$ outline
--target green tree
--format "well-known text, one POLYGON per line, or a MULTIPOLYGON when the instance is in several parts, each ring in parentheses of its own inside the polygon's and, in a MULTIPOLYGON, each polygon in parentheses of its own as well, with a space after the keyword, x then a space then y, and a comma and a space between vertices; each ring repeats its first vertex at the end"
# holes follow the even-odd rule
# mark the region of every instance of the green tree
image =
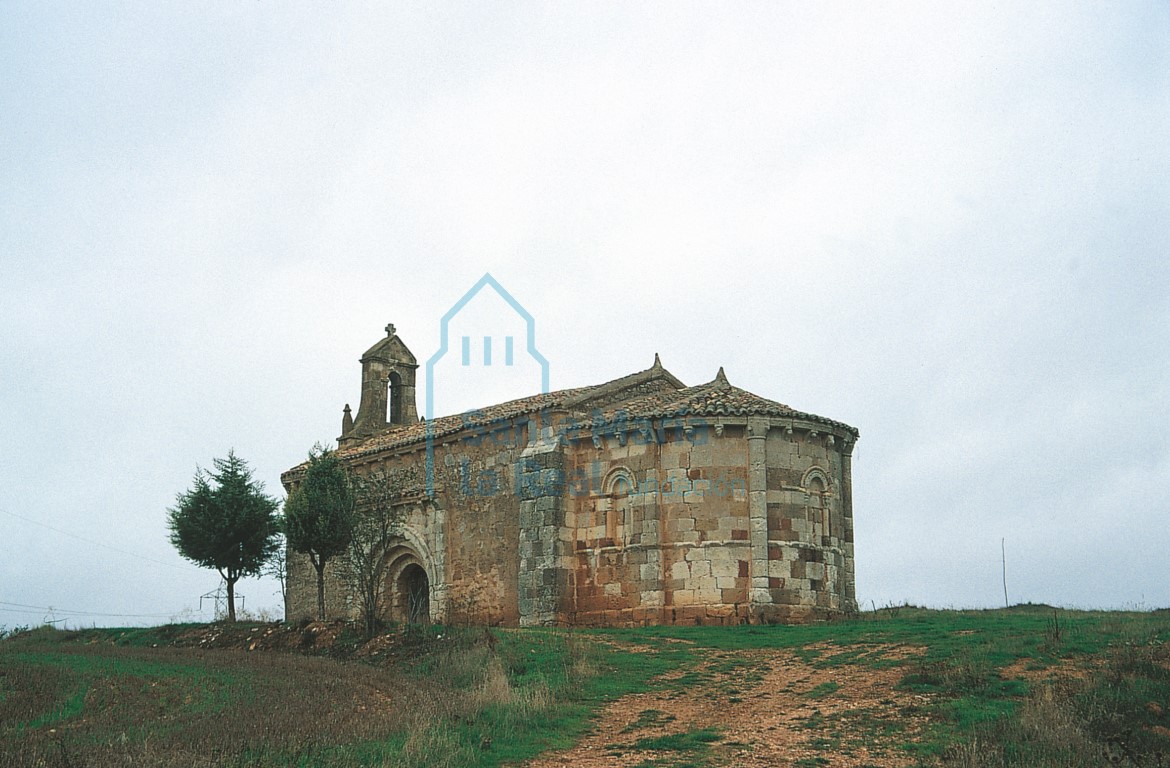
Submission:
POLYGON ((257 574, 276 550, 279 530, 277 511, 279 502, 263 493, 263 484, 253 480, 251 471, 245 462, 230 451, 226 459, 214 459, 214 471, 197 469, 192 488, 178 495, 175 507, 169 509, 168 524, 171 542, 182 556, 202 567, 215 568, 227 584, 228 621, 236 621, 234 587, 239 578, 257 574))
POLYGON ((346 551, 353 537, 356 496, 353 480, 347 467, 335 453, 318 445, 309 453, 309 462, 302 480, 290 494, 286 503, 284 525, 288 546, 292 551, 308 555, 317 573, 317 600, 318 618, 323 621, 326 617, 324 579, 325 567, 330 560, 346 551))

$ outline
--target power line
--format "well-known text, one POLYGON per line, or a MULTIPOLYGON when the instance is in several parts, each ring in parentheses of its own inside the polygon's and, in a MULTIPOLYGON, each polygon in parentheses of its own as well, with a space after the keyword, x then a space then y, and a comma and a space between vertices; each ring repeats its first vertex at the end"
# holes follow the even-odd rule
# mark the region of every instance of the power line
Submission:
POLYGON ((0 513, 72 538, 85 543, 159 565, 184 571, 199 572, 199 569, 158 560, 85 538, 75 534, 35 520, 0 509, 0 513))
POLYGON ((17 609, 0 607, 0 613, 40 616, 46 617, 60 615, 62 619, 112 618, 149 618, 153 619, 166 618, 173 618, 180 614, 133 614, 67 613, 58 609, 42 610, 17 609))
POLYGON ((0 611, 16 613, 41 613, 48 612, 54 614, 67 614, 71 616, 84 616, 118 618, 165 618, 180 615, 182 611, 169 613, 147 614, 106 613, 58 608, 49 606, 37 606, 4 601, 0 601, 0 611), (14 606, 11 608, 5 608, 1 606, 14 606))

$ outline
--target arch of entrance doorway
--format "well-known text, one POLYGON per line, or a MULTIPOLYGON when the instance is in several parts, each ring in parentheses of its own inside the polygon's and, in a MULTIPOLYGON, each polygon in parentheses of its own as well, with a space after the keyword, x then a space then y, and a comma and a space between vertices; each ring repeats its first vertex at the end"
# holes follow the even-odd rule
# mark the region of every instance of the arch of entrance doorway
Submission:
POLYGON ((400 541, 391 546, 387 554, 387 565, 384 590, 384 618, 399 623, 429 623, 432 619, 432 604, 431 593, 434 583, 431 569, 421 555, 407 541, 400 541))

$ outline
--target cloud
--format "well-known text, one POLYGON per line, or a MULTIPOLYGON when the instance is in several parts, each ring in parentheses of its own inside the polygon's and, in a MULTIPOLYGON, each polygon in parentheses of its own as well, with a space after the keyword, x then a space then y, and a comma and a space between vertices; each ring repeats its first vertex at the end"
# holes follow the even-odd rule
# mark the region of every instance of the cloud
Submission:
MULTIPOLYGON (((655 351, 686 382, 708 381, 721 364, 736 385, 861 427, 855 474, 861 598, 988 606, 1001 599, 998 539, 1007 537, 1010 586, 1029 599, 1094 606, 1170 601, 1160 572, 1170 448, 1161 432, 1170 387, 1167 234, 1170 65, 1161 46, 1170 19, 1157 3, 1106 13, 1087 7, 898 6, 579 6, 335 8, 330 13, 223 4, 194 11, 15 9, 0 34, 0 105, 9 116, 0 143, 7 184, 0 192, 0 323, 2 509, 180 565, 161 528, 166 507, 199 465, 235 446, 277 494, 279 472, 340 431, 341 405, 358 399, 358 356, 391 320, 421 359, 438 347, 438 316, 489 270, 533 313, 555 387, 592 383, 648 367, 655 351)), ((216 579, 101 554, 1 514, 0 537, 22 543, 0 577, 31 604, 154 613, 194 606, 216 579)))

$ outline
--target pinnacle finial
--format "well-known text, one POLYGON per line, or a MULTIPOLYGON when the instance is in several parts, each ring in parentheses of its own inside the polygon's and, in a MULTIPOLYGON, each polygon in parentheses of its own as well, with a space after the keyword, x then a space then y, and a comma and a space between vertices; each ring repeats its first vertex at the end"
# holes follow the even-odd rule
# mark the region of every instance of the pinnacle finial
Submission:
POLYGON ((663 367, 658 353, 656 351, 653 364, 651 369, 662 369, 663 367))
POLYGON ((722 365, 719 369, 714 381, 719 384, 727 386, 731 386, 727 378, 722 365))
POLYGON ((387 333, 388 337, 392 337, 395 335, 396 331, 395 325, 391 323, 386 325, 385 329, 387 333))

